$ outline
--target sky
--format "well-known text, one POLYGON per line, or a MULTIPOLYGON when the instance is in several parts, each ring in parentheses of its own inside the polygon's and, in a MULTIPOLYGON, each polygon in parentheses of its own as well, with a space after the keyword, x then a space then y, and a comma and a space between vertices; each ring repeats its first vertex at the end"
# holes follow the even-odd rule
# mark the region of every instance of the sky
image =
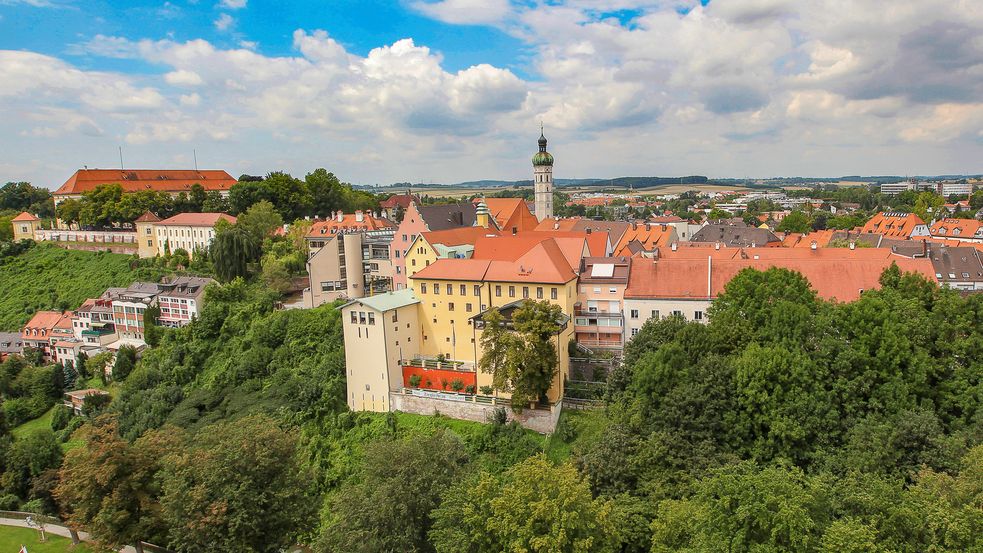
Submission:
POLYGON ((983 0, 396 0, 389 2, 345 0, 180 0, 123 2, 103 0, 0 0, 0 182, 24 180, 56 189, 79 167, 119 167, 138 168, 184 168, 225 169, 234 176, 282 170, 300 176, 322 166, 355 185, 530 178, 541 123, 550 142, 555 178, 700 175, 741 178, 782 176, 921 175, 983 172, 983 0))

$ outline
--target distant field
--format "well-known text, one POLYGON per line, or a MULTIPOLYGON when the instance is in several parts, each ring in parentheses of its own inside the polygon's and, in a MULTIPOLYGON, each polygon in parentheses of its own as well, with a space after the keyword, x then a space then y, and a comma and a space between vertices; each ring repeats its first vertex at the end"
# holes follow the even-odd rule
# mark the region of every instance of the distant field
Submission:
MULTIPOLYGON (((635 190, 635 192, 643 194, 677 194, 692 190, 707 192, 734 191, 748 190, 748 188, 737 186, 729 186, 705 184, 686 184, 684 185, 670 185, 658 186, 635 190)), ((432 197, 449 198, 465 198, 480 194, 489 195, 509 189, 514 187, 487 187, 485 188, 450 188, 418 189, 415 193, 432 197)), ((556 190, 567 194, 600 192, 605 191, 628 192, 629 188, 618 186, 603 187, 560 187, 556 190)))

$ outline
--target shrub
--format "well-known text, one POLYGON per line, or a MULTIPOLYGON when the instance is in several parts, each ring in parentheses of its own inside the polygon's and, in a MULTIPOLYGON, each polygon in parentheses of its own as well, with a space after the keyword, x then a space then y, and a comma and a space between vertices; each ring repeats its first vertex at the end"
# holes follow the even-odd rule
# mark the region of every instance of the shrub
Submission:
POLYGON ((53 414, 51 422, 51 429, 54 431, 62 430, 68 426, 73 416, 73 413, 70 408, 62 406, 60 407, 56 407, 53 414))
POLYGON ((495 425, 505 425, 507 422, 507 413, 504 407, 496 407, 488 416, 488 422, 495 425))
POLYGON ((463 380, 458 378, 451 381, 450 386, 453 391, 457 392, 461 392, 465 387, 463 380))
POLYGON ((488 395, 488 396, 492 395, 493 391, 493 387, 486 385, 480 386, 480 390, 483 395, 488 395))
POLYGON ((428 388, 432 388, 433 386, 432 380, 428 378, 425 383, 425 386, 428 388))
POLYGON ((18 425, 41 416, 51 405, 54 402, 44 397, 24 397, 20 398, 7 399, 3 403, 4 416, 10 428, 18 425))
POLYGON ((474 385, 473 385, 468 384, 465 388, 465 393, 472 395, 474 395, 476 391, 476 389, 474 385))
POLYGON ((410 386, 415 388, 419 387, 421 382, 422 378, 420 375, 411 375, 409 379, 409 384, 410 386))
POLYGON ((8 493, 0 496, 0 510, 9 511, 17 511, 21 501, 19 497, 13 494, 8 493))
POLYGON ((442 389, 446 390, 449 384, 447 379, 441 379, 440 383, 442 388, 442 389))
POLYGON ((66 427, 60 431, 57 437, 60 442, 64 443, 70 440, 74 431, 81 427, 85 421, 80 417, 72 417, 66 427))

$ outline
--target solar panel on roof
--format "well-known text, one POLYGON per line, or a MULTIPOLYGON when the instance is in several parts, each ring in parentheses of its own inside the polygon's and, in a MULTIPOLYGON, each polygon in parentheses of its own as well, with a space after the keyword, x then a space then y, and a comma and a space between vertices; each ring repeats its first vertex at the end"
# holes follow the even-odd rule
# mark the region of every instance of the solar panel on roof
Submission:
POLYGON ((600 263, 592 266, 591 274, 591 278, 608 278, 613 277, 614 269, 615 265, 610 263, 600 263))

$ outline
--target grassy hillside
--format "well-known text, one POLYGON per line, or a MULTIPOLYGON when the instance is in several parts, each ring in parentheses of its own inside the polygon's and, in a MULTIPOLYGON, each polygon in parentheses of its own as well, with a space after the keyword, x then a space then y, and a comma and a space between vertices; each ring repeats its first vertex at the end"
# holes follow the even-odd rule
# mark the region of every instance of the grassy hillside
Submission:
POLYGON ((74 309, 87 297, 96 297, 110 286, 125 286, 136 280, 158 281, 164 273, 161 269, 133 266, 134 257, 120 254, 66 250, 49 244, 40 244, 16 256, 0 258, 0 313, 0 331, 17 331, 37 310, 52 309, 74 309))

